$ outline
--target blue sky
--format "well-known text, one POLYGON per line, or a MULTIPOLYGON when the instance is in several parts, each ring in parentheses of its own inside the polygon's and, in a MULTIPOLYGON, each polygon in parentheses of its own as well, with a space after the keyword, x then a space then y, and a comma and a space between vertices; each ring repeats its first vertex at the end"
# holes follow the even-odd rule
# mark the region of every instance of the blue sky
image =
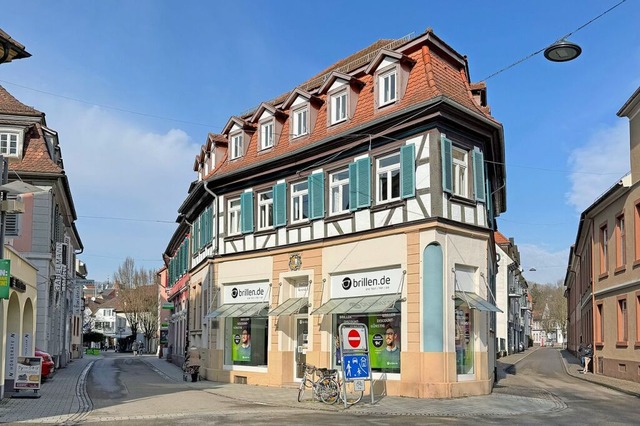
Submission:
MULTIPOLYGON (((220 132, 229 118, 288 91, 335 62, 382 38, 396 38, 430 29, 468 59, 472 81, 480 81, 565 36, 620 2, 616 0, 545 1, 398 1, 393 3, 356 1, 301 2, 284 0, 269 2, 230 2, 149 0, 88 2, 82 0, 44 1, 24 0, 4 4, 0 27, 25 46, 33 57, 0 66, 0 84, 24 103, 46 113, 47 125, 59 132, 63 158, 78 216, 77 226, 86 250, 79 256, 88 266, 90 278, 100 281, 109 279, 128 255, 136 260, 136 265, 152 269, 162 266, 161 255, 176 227, 177 211, 196 175, 191 166, 208 132, 220 132)), ((492 115, 504 125, 507 166, 507 212, 499 217, 499 230, 518 244, 526 279, 551 284, 565 277, 568 250, 575 240, 579 214, 629 170, 628 122, 615 114, 640 84, 640 2, 629 0, 570 36, 584 51, 577 61, 553 64, 539 54, 486 80, 492 115)))

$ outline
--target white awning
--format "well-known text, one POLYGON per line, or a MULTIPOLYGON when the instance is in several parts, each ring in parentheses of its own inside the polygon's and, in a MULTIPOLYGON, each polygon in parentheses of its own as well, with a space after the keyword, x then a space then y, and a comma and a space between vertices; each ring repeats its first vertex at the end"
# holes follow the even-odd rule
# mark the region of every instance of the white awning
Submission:
POLYGON ((268 303, 264 302, 259 302, 257 303, 249 303, 227 304, 223 304, 214 311, 208 314, 204 319, 210 319, 220 317, 248 317, 257 316, 264 310, 268 308, 268 303))
POLYGON ((389 311, 392 312, 398 312, 395 303, 401 299, 401 295, 397 294, 388 294, 379 296, 364 296, 347 298, 331 299, 312 313, 312 315, 333 314, 356 313, 369 313, 389 311))
POLYGON ((268 313, 269 316, 277 316, 290 315, 298 312, 304 307, 308 306, 308 300, 307 296, 302 298, 290 298, 279 305, 268 313))
POLYGON ((504 312, 496 306, 481 297, 477 294, 473 292, 456 291, 455 296, 464 302, 472 309, 476 309, 480 311, 495 312, 504 312))

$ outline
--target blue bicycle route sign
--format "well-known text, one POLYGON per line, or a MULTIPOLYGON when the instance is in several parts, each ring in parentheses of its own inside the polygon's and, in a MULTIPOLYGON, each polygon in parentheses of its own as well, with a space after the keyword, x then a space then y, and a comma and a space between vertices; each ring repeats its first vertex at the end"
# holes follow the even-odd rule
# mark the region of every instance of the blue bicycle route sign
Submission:
POLYGON ((370 378, 368 357, 366 354, 354 355, 349 355, 345 354, 343 357, 343 368, 345 379, 349 380, 358 379, 366 379, 370 378))

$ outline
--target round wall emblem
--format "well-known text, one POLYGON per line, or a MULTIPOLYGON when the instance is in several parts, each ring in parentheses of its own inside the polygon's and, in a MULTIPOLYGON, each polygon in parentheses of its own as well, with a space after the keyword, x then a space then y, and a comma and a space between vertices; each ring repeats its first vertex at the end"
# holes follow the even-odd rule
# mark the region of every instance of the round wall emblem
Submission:
POLYGON ((290 270, 294 271, 298 271, 301 268, 302 264, 302 260, 300 254, 295 254, 291 255, 289 261, 289 266, 290 270))

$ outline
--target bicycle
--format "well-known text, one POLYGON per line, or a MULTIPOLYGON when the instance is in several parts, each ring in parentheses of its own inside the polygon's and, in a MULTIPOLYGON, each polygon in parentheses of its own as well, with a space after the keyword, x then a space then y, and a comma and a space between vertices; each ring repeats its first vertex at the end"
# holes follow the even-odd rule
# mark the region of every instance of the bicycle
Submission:
POLYGON ((343 380, 340 376, 336 374, 335 380, 338 385, 339 389, 338 399, 343 402, 347 402, 347 405, 352 405, 356 404, 362 400, 364 394, 364 390, 355 390, 355 382, 351 381, 347 381, 343 388, 343 380))
POLYGON ((313 395, 316 398, 327 404, 334 404, 338 399, 340 391, 337 382, 334 377, 337 375, 337 371, 324 368, 317 368, 313 365, 305 364, 303 377, 299 387, 297 402, 302 402, 303 396, 307 388, 312 389, 313 395))

